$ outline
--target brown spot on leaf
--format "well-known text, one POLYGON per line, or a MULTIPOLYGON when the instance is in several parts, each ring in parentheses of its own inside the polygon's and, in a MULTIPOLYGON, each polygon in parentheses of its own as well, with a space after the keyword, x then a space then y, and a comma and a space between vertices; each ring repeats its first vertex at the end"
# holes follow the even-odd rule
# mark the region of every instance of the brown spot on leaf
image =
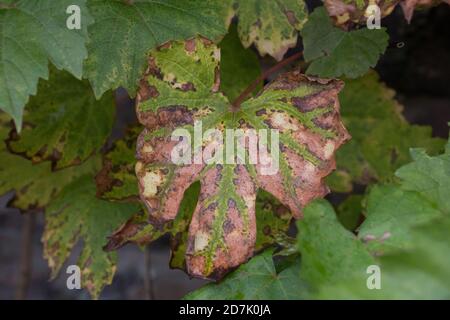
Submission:
POLYGON ((185 50, 189 53, 191 53, 195 51, 196 47, 196 43, 195 39, 190 39, 185 42, 185 50))
POLYGON ((184 91, 196 91, 194 84, 191 82, 187 82, 189 83, 183 83, 181 86, 181 90, 184 91))
POLYGON ((298 23, 298 20, 295 15, 294 12, 290 11, 286 11, 285 13, 288 20, 291 25, 294 26, 298 23))

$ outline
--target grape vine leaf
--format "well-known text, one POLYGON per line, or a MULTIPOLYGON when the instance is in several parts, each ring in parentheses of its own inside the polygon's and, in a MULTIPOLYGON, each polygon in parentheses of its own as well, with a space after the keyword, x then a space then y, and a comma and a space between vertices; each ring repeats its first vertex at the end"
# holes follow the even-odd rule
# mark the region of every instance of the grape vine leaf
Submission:
POLYGON ((84 175, 65 187, 61 192, 51 203, 48 207, 45 214, 45 228, 42 240, 44 247, 44 255, 52 271, 52 278, 56 277, 63 264, 70 254, 72 249, 79 241, 83 240, 83 247, 77 264, 81 270, 81 276, 82 286, 88 290, 93 298, 98 298, 100 292, 104 286, 111 283, 116 269, 117 254, 103 251, 103 247, 107 242, 107 236, 116 228, 141 209, 138 204, 120 203, 113 203, 95 198, 95 183, 92 175, 84 175))
POLYGON ((386 185, 373 187, 367 198, 366 218, 359 231, 359 237, 364 240, 371 251, 381 254, 399 249, 412 248, 415 244, 410 232, 413 227, 437 219, 442 216, 450 214, 450 202, 448 198, 450 191, 450 142, 448 142, 444 154, 432 157, 427 155, 424 149, 411 149, 413 161, 403 166, 396 171, 396 176, 400 178, 400 185, 386 185))
MULTIPOLYGON (((181 202, 175 220, 168 222, 161 226, 155 226, 148 223, 149 217, 147 211, 144 215, 140 214, 133 217, 112 234, 106 248, 109 251, 114 250, 130 242, 134 242, 142 246, 159 238, 165 234, 171 235, 171 245, 172 253, 170 263, 170 267, 185 270, 186 266, 185 255, 188 241, 189 227, 199 196, 200 190, 200 186, 199 182, 194 182, 184 193, 183 199, 181 202)), ((257 219, 257 232, 255 244, 255 251, 261 250, 279 241, 287 231, 291 220, 291 216, 288 210, 272 196, 260 189, 257 196, 255 212, 257 219)))
POLYGON ((437 4, 444 3, 450 5, 450 0, 402 0, 400 3, 402 9, 406 20, 407 20, 409 24, 413 16, 414 10, 418 8, 425 8, 437 5, 437 4))
POLYGON ((65 69, 81 80, 83 60, 87 57, 87 51, 85 45, 87 38, 87 26, 93 21, 86 7, 86 0, 17 0, 11 1, 0 7, 0 104, 0 108, 12 116, 19 131, 22 125, 22 118, 24 106, 27 102, 30 96, 36 93, 39 78, 48 79, 48 60, 59 69, 65 69), (66 25, 66 21, 69 17, 65 10, 71 5, 79 5, 81 12, 81 30, 70 30, 66 25))
POLYGON ((170 40, 182 40, 199 34, 211 39, 217 39, 225 34, 233 14, 229 0, 218 1, 214 0, 168 0, 160 1, 144 0, 138 1, 106 0, 89 0, 88 6, 96 22, 89 27, 89 39, 88 48, 89 56, 85 63, 84 75, 90 80, 96 96, 100 97, 106 90, 122 87, 126 88, 129 94, 134 97, 139 79, 145 70, 146 56, 149 50, 170 40))
POLYGON ((411 155, 414 161, 402 167, 396 171, 396 176, 402 179, 402 187, 406 190, 419 192, 431 203, 445 214, 450 214, 450 200, 448 196, 450 192, 450 138, 447 142, 444 153, 438 156, 429 156, 424 149, 417 148, 411 149, 411 155))
POLYGON ((10 129, 10 118, 4 113, 0 111, 0 138, 1 142, 0 149, 0 195, 12 190, 16 191, 11 206, 24 210, 38 207, 41 208, 45 207, 50 201, 63 187, 81 175, 88 173, 93 173, 100 168, 100 162, 98 157, 94 157, 86 161, 79 166, 67 168, 62 170, 52 171, 52 167, 51 163, 47 161, 37 164, 33 164, 30 160, 26 159, 21 156, 10 153, 4 141, 8 136, 10 129))
MULTIPOLYGON (((316 297, 320 298, 345 299, 445 299, 450 296, 449 266, 450 248, 450 223, 447 197, 450 184, 450 140, 443 155, 429 157, 423 149, 412 149, 413 161, 397 170, 396 175, 401 179, 397 184, 377 185, 372 188, 366 200, 367 204, 365 210, 367 217, 359 229, 358 237, 369 252, 379 257, 375 264, 381 268, 381 288, 377 290, 368 290, 366 283, 367 278, 353 274, 350 278, 334 283, 323 282, 316 297)), ((342 254, 340 259, 348 259, 348 255, 342 254)), ((303 259, 302 267, 306 264, 303 259)))
MULTIPOLYGON (((113 148, 105 155, 103 167, 97 178, 97 195, 105 199, 114 200, 121 200, 137 198, 139 193, 137 187, 137 181, 134 168, 135 158, 136 140, 141 130, 137 125, 128 129, 125 138, 116 142, 113 148)), ((221 50, 221 58, 220 62, 221 78, 220 89, 227 96, 230 101, 234 100, 248 86, 259 76, 261 72, 258 59, 255 53, 248 49, 244 49, 238 37, 237 31, 235 26, 231 25, 229 32, 222 40, 219 45, 221 50)), ((263 87, 259 84, 255 90, 255 94, 263 87)))
POLYGON ((371 190, 367 198, 366 215, 366 219, 359 229, 358 237, 366 243, 368 249, 372 252, 378 255, 384 254, 387 252, 408 248, 414 245, 410 231, 413 226, 425 223, 443 214, 435 207, 433 203, 428 202, 420 193, 403 190, 395 185, 376 185, 371 190))
POLYGON ((445 215, 424 225, 414 227, 409 231, 413 247, 408 250, 403 250, 380 257, 378 262, 381 272, 381 288, 377 290, 369 290, 366 284, 367 278, 355 278, 332 285, 323 285, 315 297, 321 299, 400 299, 405 300, 429 299, 433 300, 448 299, 450 295, 450 270, 448 266, 450 262, 450 240, 448 230, 450 230, 450 216, 445 215))
POLYGON ((335 168, 333 153, 349 136, 339 120, 339 106, 337 95, 342 86, 342 82, 307 77, 296 71, 281 75, 264 89, 261 94, 244 102, 237 111, 219 90, 219 68, 220 50, 209 41, 200 37, 184 42, 170 43, 151 53, 147 72, 141 82, 140 90, 137 96, 137 112, 139 121, 146 127, 138 138, 136 171, 141 199, 148 209, 155 225, 175 219, 184 191, 195 181, 201 181, 200 197, 190 225, 186 262, 188 271, 191 275, 209 278, 220 278, 228 270, 244 262, 253 255, 256 236, 255 201, 257 188, 261 188, 272 194, 286 206, 295 217, 300 217, 303 206, 314 198, 321 197, 329 191, 322 179, 335 168), (200 120, 204 130, 211 129, 204 145, 202 141, 194 142, 194 153, 185 152, 184 156, 198 159, 200 152, 207 154, 199 164, 182 160, 180 165, 175 165, 171 156, 173 148, 185 148, 188 142, 181 134, 182 141, 172 140, 171 131, 181 128, 192 137, 200 120), (271 151, 261 155, 265 160, 254 165, 244 163, 247 154, 254 156, 243 143, 247 135, 251 134, 249 129, 274 131, 267 142, 262 139, 260 151, 270 146, 271 151), (234 149, 234 136, 228 143, 219 140, 226 129, 239 129, 241 150, 238 161, 234 154, 223 164, 217 163, 227 146, 234 149), (278 133, 280 145, 275 141, 278 133))
POLYGON ((111 92, 105 95, 101 100, 97 101, 94 96, 88 82, 84 80, 80 81, 65 71, 59 71, 51 69, 49 81, 40 81, 37 95, 32 97, 27 105, 27 110, 24 116, 24 129, 9 142, 10 149, 15 153, 22 154, 36 162, 51 160, 54 164, 54 168, 59 169, 81 163, 101 148, 106 141, 112 129, 115 113, 115 108, 113 96, 111 92))
POLYGON ((234 0, 234 6, 239 19, 238 26, 238 30, 241 41, 246 48, 254 44, 257 49, 262 56, 269 54, 277 60, 281 60, 288 49, 296 46, 297 42, 298 31, 301 30, 308 18, 308 13, 306 5, 303 0, 276 0, 270 1, 248 0, 234 0))
POLYGON ((302 259, 301 276, 315 291, 324 283, 331 284, 350 279, 355 275, 366 278, 366 268, 376 262, 366 249, 364 245, 354 234, 347 230, 340 224, 332 207, 326 200, 315 200, 306 207, 304 213, 304 218, 297 222, 298 232, 298 245, 302 259))
POLYGON ((337 169, 327 180, 332 190, 339 192, 348 192, 353 189, 352 182, 364 185, 374 181, 382 181, 392 177, 396 169, 410 161, 409 150, 412 146, 424 148, 432 154, 438 153, 446 142, 442 139, 431 137, 431 127, 408 124, 402 114, 402 107, 394 98, 395 92, 380 82, 377 74, 371 71, 363 77, 358 79, 346 79, 346 84, 339 96, 341 104, 341 116, 346 127, 352 136, 352 140, 337 151, 337 169))
POLYGON ((225 299, 242 300, 275 300, 304 299, 308 298, 309 290, 308 286, 299 278, 300 270, 300 260, 298 256, 292 264, 280 272, 277 272, 272 256, 273 250, 269 249, 258 255, 229 275, 220 284, 209 284, 185 296, 185 299, 190 299, 207 300, 212 299, 221 300, 225 299))
POLYGON ((117 200, 121 201, 130 200, 138 200, 138 194, 137 179, 134 173, 136 144, 136 140, 142 128, 135 126, 127 128, 124 138, 116 141, 111 149, 104 155, 102 168, 96 176, 97 196, 107 200, 117 200))
POLYGON ((333 26, 324 7, 319 7, 310 15, 307 22, 301 31, 304 48, 304 57, 307 62, 311 62, 306 72, 310 74, 331 78, 343 76, 354 78, 358 77, 366 73, 370 68, 375 66, 381 54, 384 53, 388 43, 388 37, 385 28, 369 30, 364 28, 353 31, 347 32, 333 26))
POLYGON ((324 5, 330 17, 332 17, 336 25, 345 28, 347 28, 353 24, 362 24, 367 22, 369 16, 373 16, 376 12, 372 5, 377 5, 379 10, 380 18, 383 18, 389 15, 393 12, 397 5, 401 5, 400 6, 408 23, 410 23, 413 16, 414 10, 419 9, 428 8, 443 3, 450 4, 450 0, 388 0, 384 1, 376 0, 324 0, 324 5))
POLYGON ((377 5, 379 9, 380 18, 383 18, 391 14, 397 5, 402 0, 371 1, 373 0, 324 0, 324 5, 329 15, 333 20, 336 26, 347 28, 354 24, 362 24, 367 22, 369 16, 373 16, 376 12, 373 11, 373 4, 377 5))

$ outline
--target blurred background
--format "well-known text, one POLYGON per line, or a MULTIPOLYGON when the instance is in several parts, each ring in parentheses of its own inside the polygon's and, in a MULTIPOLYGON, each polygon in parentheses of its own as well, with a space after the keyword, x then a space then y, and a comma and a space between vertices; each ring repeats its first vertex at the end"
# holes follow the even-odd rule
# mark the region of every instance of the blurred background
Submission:
MULTIPOLYGON (((376 68, 384 82, 398 93, 396 98, 404 107, 404 115, 410 123, 432 126, 434 135, 447 139, 449 131, 450 109, 450 5, 441 5, 425 11, 416 11, 410 25, 407 24, 399 7, 389 16, 382 21, 382 25, 388 28, 390 36, 390 45, 376 68)), ((7 208, 8 201, 14 196, 14 191, 0 197, 0 299, 90 299, 88 293, 83 290, 67 290, 66 285, 67 276, 63 267, 60 275, 53 281, 49 281, 50 271, 42 256, 43 250, 41 240, 44 224, 43 213, 38 211, 23 216, 18 210, 7 208)), ((119 250, 119 260, 117 272, 112 285, 105 288, 100 299, 179 299, 189 292, 205 284, 203 280, 191 279, 182 271, 169 269, 170 250, 168 237, 164 237, 153 243, 144 251, 133 245, 128 245, 119 250)), ((136 122, 134 111, 134 103, 124 90, 117 90, 116 95, 118 116, 110 143, 122 136, 127 125, 136 122)), ((261 59, 261 65, 264 69, 274 64, 274 60, 266 57, 261 59)), ((74 264, 81 245, 79 243, 66 265, 74 264)), ((301 50, 301 40, 298 45, 287 54, 301 50)), ((339 201, 339 197, 332 195, 328 199, 333 202, 339 201)))

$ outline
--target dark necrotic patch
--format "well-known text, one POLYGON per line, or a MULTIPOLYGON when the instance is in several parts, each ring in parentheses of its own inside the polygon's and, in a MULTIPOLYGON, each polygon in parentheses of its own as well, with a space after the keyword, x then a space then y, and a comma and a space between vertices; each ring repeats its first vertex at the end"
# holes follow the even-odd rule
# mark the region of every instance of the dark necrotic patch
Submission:
POLYGON ((218 203, 216 202, 212 202, 211 205, 210 203, 206 209, 206 211, 215 211, 216 207, 217 209, 218 203))
POLYGON ((316 118, 312 120, 315 125, 320 128, 325 130, 329 130, 332 129, 333 126, 332 123, 325 122, 319 119, 316 118))
POLYGON ((223 225, 223 230, 225 234, 227 234, 231 233, 234 229, 235 227, 232 221, 230 220, 232 219, 226 219, 226 220, 223 225))
POLYGON ((271 234, 271 230, 270 226, 266 225, 265 227, 264 225, 263 231, 264 235, 269 236, 271 234))
POLYGON ((147 80, 143 79, 140 81, 139 92, 140 101, 145 101, 151 98, 155 98, 159 96, 159 92, 157 91, 156 87, 152 86, 148 84, 147 80))
POLYGON ((304 97, 295 97, 291 98, 291 102, 296 108, 302 112, 307 112, 317 108, 323 108, 333 104, 336 97, 332 95, 325 91, 321 91, 304 97))
POLYGON ((158 109, 158 122, 160 126, 164 126, 168 125, 172 127, 176 127, 187 124, 193 124, 194 122, 192 113, 184 106, 177 106, 172 106, 166 107, 158 109))
POLYGON ((258 116, 261 116, 268 113, 267 112, 265 109, 261 109, 257 111, 254 113, 258 116))
POLYGON ((181 90, 186 92, 187 91, 194 91, 195 93, 196 89, 193 83, 191 82, 187 82, 189 83, 183 83, 181 87, 181 90))
POLYGON ((234 208, 236 207, 236 203, 234 199, 230 198, 229 200, 228 198, 228 208, 234 208))

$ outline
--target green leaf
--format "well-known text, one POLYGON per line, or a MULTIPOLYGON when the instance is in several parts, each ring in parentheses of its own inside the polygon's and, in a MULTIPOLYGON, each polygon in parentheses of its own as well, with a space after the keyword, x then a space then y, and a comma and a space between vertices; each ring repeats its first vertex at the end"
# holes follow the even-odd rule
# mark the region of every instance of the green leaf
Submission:
MULTIPOLYGON (((401 180, 398 185, 378 185, 372 188, 367 199, 366 219, 360 228, 358 236, 365 244, 366 248, 379 257, 375 264, 380 267, 381 288, 369 290, 366 284, 369 274, 365 278, 358 276, 335 283, 322 282, 318 298, 347 299, 361 298, 366 299, 448 299, 450 295, 450 275, 448 267, 450 260, 450 217, 447 210, 445 195, 450 181, 449 160, 450 149, 447 144, 446 153, 433 157, 426 155, 424 151, 412 150, 414 162, 400 168, 397 173, 401 180)), ((348 259, 347 255, 342 255, 341 259, 348 259)), ((303 266, 307 263, 303 260, 303 266)))
POLYGON ((201 190, 199 200, 190 225, 186 257, 188 273, 199 277, 220 278, 228 270, 247 260, 254 253, 257 231, 255 212, 256 193, 259 188, 272 194, 286 206, 295 217, 300 217, 304 205, 315 198, 321 197, 329 191, 322 180, 334 168, 333 153, 349 136, 339 120, 337 96, 342 84, 335 80, 317 80, 306 77, 296 70, 282 75, 265 87, 261 94, 242 103, 240 109, 236 110, 219 90, 220 85, 218 74, 220 54, 218 48, 206 40, 198 38, 182 43, 176 41, 150 53, 148 73, 142 79, 137 104, 138 118, 145 128, 138 139, 136 173, 138 177, 140 195, 151 216, 151 223, 157 225, 174 220, 184 192, 194 181, 201 181, 201 190), (242 146, 243 151, 237 161, 235 152, 226 162, 223 156, 227 147, 235 149, 236 135, 229 139, 219 139, 226 136, 227 129, 241 129, 243 134, 251 135, 250 128, 273 134, 263 145, 269 147, 268 153, 273 161, 273 171, 259 163, 248 161, 250 153, 248 146, 242 146), (187 140, 172 139, 172 132, 176 129, 186 129, 181 136, 194 138, 194 151, 185 153, 191 160, 202 150, 210 161, 176 163, 172 162, 172 152, 184 146, 187 140), (197 129, 206 134, 206 130, 216 133, 200 142, 197 129), (213 158, 207 156, 210 149, 215 150, 213 158), (275 140, 278 132, 280 144, 275 140), (200 120, 203 128, 198 127, 200 120))
POLYGON ((19 155, 11 154, 8 150, 3 140, 7 138, 10 128, 9 117, 4 113, 0 111, 0 139, 2 140, 0 146, 0 195, 12 190, 16 190, 14 199, 12 201, 12 206, 25 210, 36 207, 41 208, 45 207, 59 192, 63 188, 70 183, 76 178, 87 173, 93 174, 100 166, 100 160, 97 156, 90 159, 78 166, 52 172, 51 163, 47 161, 37 164, 35 164, 19 155))
POLYGON ((301 30, 307 19, 307 8, 303 0, 275 0, 271 1, 249 0, 234 0, 234 7, 237 7, 236 12, 239 19, 238 28, 239 35, 243 44, 246 48, 254 44, 257 49, 262 56, 269 54, 277 60, 281 60, 288 49, 294 47, 297 43, 298 30, 301 30))
POLYGON ((388 35, 385 28, 369 30, 365 28, 347 32, 333 26, 325 8, 319 7, 310 15, 308 21, 300 32, 303 38, 304 52, 305 61, 312 61, 306 73, 331 78, 345 76, 351 78, 356 78, 366 73, 370 68, 375 66, 381 54, 384 53, 388 43, 388 35))
POLYGON ((297 221, 298 233, 298 245, 302 258, 302 263, 301 278, 315 289, 319 288, 324 284, 330 285, 356 277, 365 277, 367 267, 375 263, 374 259, 368 252, 364 246, 354 234, 344 228, 339 222, 331 205, 326 200, 317 200, 306 206, 304 214, 304 219, 297 221))
POLYGON ((402 179, 402 188, 406 190, 410 190, 419 192, 430 201, 433 205, 446 214, 450 214, 450 139, 446 146, 445 153, 441 155, 432 157, 426 154, 425 150, 421 149, 415 149, 411 150, 411 155, 414 160, 413 162, 402 167, 396 172, 396 176, 402 179))
POLYGON ((59 69, 65 69, 81 80, 83 60, 88 56, 85 44, 87 37, 87 26, 92 22, 84 0, 18 0, 6 7, 0 7, 0 108, 12 116, 19 131, 22 125, 22 118, 24 106, 27 102, 30 95, 35 95, 39 78, 48 79, 48 60, 59 69), (66 21, 69 17, 65 10, 71 5, 79 5, 81 12, 81 30, 71 30, 67 28, 66 21))
POLYGON ((50 162, 45 162, 38 164, 34 164, 30 161, 20 156, 14 155, 5 150, 0 150, 0 195, 12 190, 16 192, 11 206, 24 210, 36 207, 41 208, 46 206, 60 190, 79 176, 88 173, 93 173, 99 168, 100 164, 99 158, 95 157, 78 166, 56 171, 52 171, 50 162))
POLYGON ((414 161, 398 169, 396 174, 401 180, 400 185, 375 186, 370 192, 367 201, 367 218, 360 228, 359 237, 367 242, 367 246, 373 251, 379 254, 399 249, 413 248, 415 244, 410 231, 415 226, 423 224, 446 214, 450 214, 448 197, 450 189, 450 149, 447 144, 446 152, 441 155, 432 157, 426 154, 423 149, 415 149, 411 151, 414 161))
POLYGON ((353 138, 337 152, 337 171, 333 173, 328 181, 333 191, 348 192, 352 190, 352 182, 359 184, 366 185, 371 182, 379 180, 383 181, 392 178, 396 169, 410 161, 409 149, 413 146, 425 148, 432 154, 439 152, 444 144, 444 139, 431 137, 431 127, 408 124, 401 113, 402 107, 393 99, 395 92, 379 82, 379 76, 373 71, 361 78, 353 80, 345 80, 346 85, 339 95, 343 122, 353 138))
POLYGON ((299 276, 300 266, 300 258, 296 259, 293 264, 278 273, 275 267, 272 256, 273 250, 267 250, 240 267, 219 284, 209 284, 187 295, 184 299, 192 299, 207 300, 211 299, 222 300, 234 299, 245 300, 269 300, 307 299, 308 295, 308 288, 306 284, 300 280, 299 276))
POLYGON ((85 64, 85 75, 90 80, 96 96, 100 97, 105 91, 123 86, 134 97, 138 85, 138 81, 145 69, 147 54, 150 50, 170 40, 183 40, 198 34, 211 39, 216 39, 225 34, 232 15, 230 0, 219 1, 211 0, 167 0, 159 1, 145 0, 128 2, 120 0, 89 0, 89 9, 94 17, 96 22, 89 27, 89 33, 90 41, 88 45, 89 56, 85 64))
MULTIPOLYGON (((261 70, 258 57, 251 49, 244 49, 239 39, 235 25, 232 24, 229 32, 222 40, 219 45, 221 52, 220 71, 221 69, 221 82, 220 89, 228 98, 231 101, 235 100, 259 75, 260 77, 261 70)), ((258 85, 254 92, 255 93, 261 89, 263 85, 258 85)))
POLYGON ((325 285, 317 296, 320 299, 421 299, 450 299, 450 293, 450 253, 450 239, 449 235, 450 225, 450 219, 448 215, 431 221, 427 224, 410 230, 411 241, 415 246, 409 250, 394 253, 381 257, 379 263, 381 274, 381 289, 368 290, 365 279, 354 279, 329 286, 325 285))
POLYGON ((56 276, 77 242, 83 241, 83 247, 77 263, 81 270, 81 276, 82 286, 87 289, 94 298, 98 298, 100 292, 103 287, 111 282, 116 269, 117 253, 108 253, 103 250, 103 246, 107 243, 107 236, 116 228, 126 221, 133 214, 140 210, 140 206, 136 204, 127 204, 113 203, 97 199, 95 195, 95 186, 92 175, 84 175, 69 185, 52 201, 45 214, 46 221, 44 233, 42 239, 44 246, 44 256, 47 260, 52 271, 52 279, 56 276))
POLYGON ((52 70, 49 81, 40 81, 37 96, 32 97, 27 105, 27 111, 24 117, 24 127, 18 138, 10 142, 10 147, 13 152, 22 154, 36 162, 40 162, 44 160, 52 160, 55 164, 55 168, 58 169, 81 163, 101 148, 106 141, 111 132, 115 114, 115 108, 113 96, 110 92, 99 101, 96 100, 87 81, 81 81, 76 79, 67 72, 52 70))
POLYGON ((414 245, 410 232, 411 228, 416 225, 423 224, 443 214, 431 203, 426 200, 421 194, 404 190, 394 185, 377 185, 371 189, 367 201, 366 213, 367 217, 359 230, 359 238, 366 242, 369 250, 379 255, 401 248, 409 248, 414 245))

